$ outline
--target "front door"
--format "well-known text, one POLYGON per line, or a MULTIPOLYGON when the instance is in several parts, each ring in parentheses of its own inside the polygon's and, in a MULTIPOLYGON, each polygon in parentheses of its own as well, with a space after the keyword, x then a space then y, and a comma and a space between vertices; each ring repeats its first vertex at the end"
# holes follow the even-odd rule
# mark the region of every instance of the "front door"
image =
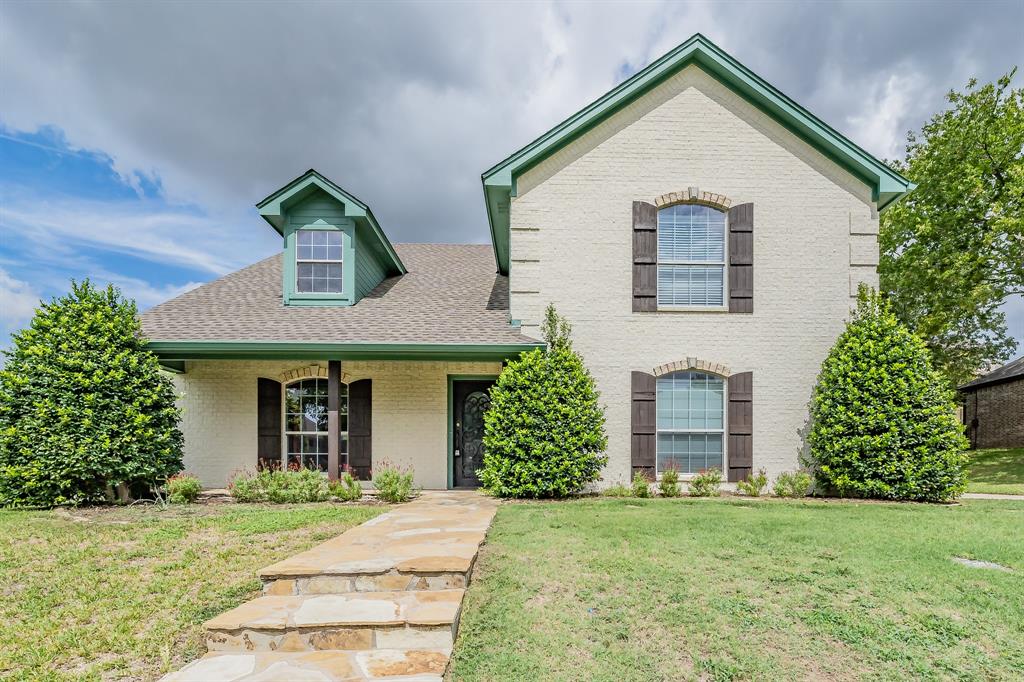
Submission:
POLYGON ((453 432, 454 436, 453 451, 453 481, 455 487, 479 487, 480 481, 475 471, 483 466, 483 454, 484 414, 490 405, 489 389, 493 384, 494 380, 453 380, 453 432))

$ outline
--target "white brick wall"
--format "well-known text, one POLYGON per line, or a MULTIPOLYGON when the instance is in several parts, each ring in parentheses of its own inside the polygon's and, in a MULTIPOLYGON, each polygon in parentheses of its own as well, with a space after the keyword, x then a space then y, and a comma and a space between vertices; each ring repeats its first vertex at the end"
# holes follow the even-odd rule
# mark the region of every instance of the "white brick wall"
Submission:
POLYGON ((821 360, 841 329, 859 280, 877 284, 877 216, 871 203, 870 189, 693 65, 521 176, 511 208, 511 318, 522 320, 524 333, 536 336, 544 305, 552 301, 573 324, 576 344, 593 373, 607 408, 610 456, 606 482, 626 480, 630 465, 630 373, 693 357, 754 373, 754 466, 774 474, 796 467, 807 418, 807 404, 821 360), (631 205, 693 186, 728 197, 733 204, 754 202, 754 313, 631 313, 632 258, 631 205))
MULTIPOLYGON (((447 484, 447 375, 498 375, 501 363, 473 362, 342 362, 343 379, 350 382, 369 377, 373 382, 373 464, 387 459, 396 464, 414 467, 417 485, 427 488, 445 488, 447 484)), ((287 371, 310 366, 310 361, 189 361, 186 374, 174 375, 183 411, 181 427, 185 437, 185 468, 198 476, 205 487, 223 487, 236 471, 255 468, 257 448, 257 378, 263 377, 281 381, 287 371)))

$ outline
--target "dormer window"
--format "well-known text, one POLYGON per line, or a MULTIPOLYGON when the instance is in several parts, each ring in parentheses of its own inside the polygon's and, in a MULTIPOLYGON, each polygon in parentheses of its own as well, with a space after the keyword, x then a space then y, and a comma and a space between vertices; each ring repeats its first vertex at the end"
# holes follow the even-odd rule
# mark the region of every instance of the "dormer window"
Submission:
POLYGON ((343 269, 343 233, 339 231, 302 229, 296 231, 296 293, 342 293, 344 288, 343 269))

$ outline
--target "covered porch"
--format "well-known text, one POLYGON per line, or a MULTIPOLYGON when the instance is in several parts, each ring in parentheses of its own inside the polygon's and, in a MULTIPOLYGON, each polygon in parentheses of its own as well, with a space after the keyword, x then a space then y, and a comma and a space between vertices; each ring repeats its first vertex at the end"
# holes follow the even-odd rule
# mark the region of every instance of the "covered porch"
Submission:
POLYGON ((306 467, 321 471, 333 479, 346 470, 361 480, 370 480, 374 468, 386 463, 413 471, 416 485, 429 490, 477 486, 475 471, 482 463, 483 414, 488 404, 487 389, 496 379, 506 361, 537 344, 474 345, 456 344, 378 344, 371 348, 364 344, 266 344, 210 342, 154 342, 149 345, 173 376, 181 398, 186 470, 197 475, 205 487, 224 487, 237 472, 264 467, 306 467))

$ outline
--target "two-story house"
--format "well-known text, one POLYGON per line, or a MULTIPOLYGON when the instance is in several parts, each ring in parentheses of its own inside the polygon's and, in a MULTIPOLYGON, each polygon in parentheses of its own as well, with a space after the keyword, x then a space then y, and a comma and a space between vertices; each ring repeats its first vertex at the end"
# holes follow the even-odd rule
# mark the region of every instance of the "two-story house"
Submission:
POLYGON ((807 425, 807 405, 820 363, 842 328, 859 283, 876 284, 878 214, 914 185, 807 111, 702 36, 696 35, 482 175, 492 245, 391 244, 367 205, 312 169, 257 204, 260 214, 282 238, 282 252, 155 307, 142 316, 144 331, 181 390, 187 467, 209 486, 223 486, 234 472, 266 461, 315 467, 334 475, 346 464, 364 477, 381 461, 414 467, 418 484, 428 488, 474 486, 481 461, 482 415, 488 404, 487 390, 507 360, 538 345, 542 311, 550 302, 573 323, 574 342, 595 377, 606 410, 609 441, 605 482, 625 481, 635 469, 655 474, 670 466, 686 474, 718 466, 732 482, 761 467, 771 475, 797 467, 807 425))

